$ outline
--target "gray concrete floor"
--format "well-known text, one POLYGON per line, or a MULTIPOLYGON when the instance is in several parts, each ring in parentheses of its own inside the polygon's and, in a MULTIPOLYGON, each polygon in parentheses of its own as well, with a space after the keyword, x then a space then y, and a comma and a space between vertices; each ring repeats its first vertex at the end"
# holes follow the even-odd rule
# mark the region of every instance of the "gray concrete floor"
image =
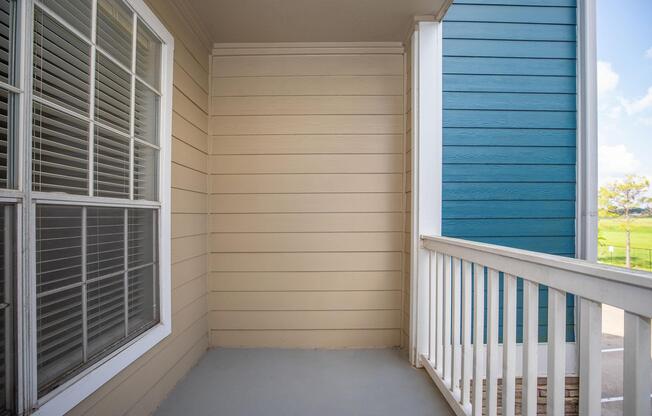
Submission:
POLYGON ((179 415, 245 416, 340 415, 408 415, 412 416, 429 415, 453 415, 441 394, 424 371, 415 369, 409 365, 407 358, 401 351, 386 349, 362 350, 291 350, 269 349, 215 349, 207 352, 197 365, 175 388, 155 412, 156 416, 179 415))

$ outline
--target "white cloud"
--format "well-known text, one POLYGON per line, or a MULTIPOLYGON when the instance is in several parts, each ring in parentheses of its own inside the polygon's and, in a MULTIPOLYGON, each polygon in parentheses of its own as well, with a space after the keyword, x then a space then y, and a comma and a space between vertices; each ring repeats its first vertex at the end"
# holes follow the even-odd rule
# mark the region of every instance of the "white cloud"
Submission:
POLYGON ((601 182, 612 178, 619 177, 629 174, 638 173, 641 163, 623 144, 613 145, 614 146, 604 145, 599 146, 599 170, 601 182))
POLYGON ((600 95, 613 90, 617 87, 619 80, 619 75, 614 71, 610 62, 598 61, 597 64, 597 76, 598 92, 600 95))
POLYGON ((650 47, 650 48, 646 50, 645 55, 646 58, 651 59, 652 59, 652 47, 650 47))
POLYGON ((630 115, 639 113, 649 108, 652 108, 652 87, 649 87, 645 96, 639 99, 630 101, 626 99, 621 99, 621 103, 626 110, 630 115))

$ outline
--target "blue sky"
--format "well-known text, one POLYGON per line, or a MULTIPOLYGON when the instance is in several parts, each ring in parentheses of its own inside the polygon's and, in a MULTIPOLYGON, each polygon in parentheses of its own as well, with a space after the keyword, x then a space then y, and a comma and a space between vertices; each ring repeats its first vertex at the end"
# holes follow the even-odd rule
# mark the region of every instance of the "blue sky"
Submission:
POLYGON ((598 36, 597 43, 598 66, 599 166, 599 178, 601 184, 631 173, 646 175, 652 180, 652 0, 597 0, 597 21, 598 36))

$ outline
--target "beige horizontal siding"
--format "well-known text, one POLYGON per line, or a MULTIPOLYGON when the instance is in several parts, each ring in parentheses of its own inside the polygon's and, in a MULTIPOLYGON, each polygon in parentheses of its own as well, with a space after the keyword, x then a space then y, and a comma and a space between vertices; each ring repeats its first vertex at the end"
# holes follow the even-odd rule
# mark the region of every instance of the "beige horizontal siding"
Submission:
POLYGON ((213 78, 212 85, 212 97, 223 97, 276 96, 280 97, 287 96, 318 95, 323 97, 334 95, 361 96, 369 95, 380 96, 402 96, 403 86, 403 75, 359 76, 307 76, 261 76, 255 77, 247 76, 222 78, 218 77, 213 78))
POLYGON ((264 135, 214 136, 212 142, 214 153, 223 155, 240 154, 238 155, 299 154, 355 154, 359 153, 366 154, 403 154, 402 143, 403 135, 339 135, 330 134, 326 135, 264 135))
POLYGON ((214 292, 241 292, 254 291, 273 292, 278 291, 285 292, 300 291, 339 291, 344 292, 378 290, 401 290, 402 277, 399 271, 377 271, 297 272, 212 272, 210 279, 210 290, 214 292))
POLYGON ((208 346, 208 321, 207 272, 208 142, 207 138, 209 98, 208 46, 193 30, 192 24, 185 21, 170 0, 156 0, 150 6, 172 33, 175 38, 174 81, 172 132, 172 229, 171 254, 172 288, 172 334, 70 411, 71 415, 144 415, 152 413, 160 402, 205 352, 208 346))
POLYGON ((390 54, 347 54, 337 55, 313 53, 302 55, 300 50, 297 55, 278 55, 214 56, 212 73, 213 77, 273 76, 289 76, 296 75, 300 76, 319 75, 333 76, 338 75, 386 75, 403 76, 403 55, 398 53, 390 54))
POLYGON ((400 345, 402 289, 401 280, 403 217, 403 51, 395 45, 363 48, 338 45, 324 47, 308 44, 292 49, 258 46, 239 49, 230 45, 215 49, 212 61, 211 136, 209 165, 210 255, 209 303, 210 345, 219 346, 318 347, 326 348, 400 345))
POLYGON ((390 174, 303 174, 299 175, 289 174, 259 175, 212 175, 210 182, 210 189, 213 194, 231 194, 235 193, 250 194, 285 193, 341 193, 396 192, 401 190, 403 177, 402 173, 390 174))

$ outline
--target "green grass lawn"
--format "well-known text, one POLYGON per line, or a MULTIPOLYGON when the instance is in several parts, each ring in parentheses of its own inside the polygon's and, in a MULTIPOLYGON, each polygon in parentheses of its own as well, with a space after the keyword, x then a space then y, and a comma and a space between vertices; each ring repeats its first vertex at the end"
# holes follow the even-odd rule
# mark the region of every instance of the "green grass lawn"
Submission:
MULTIPOLYGON (((622 224, 625 222, 620 218, 599 219, 599 235, 601 238, 601 244, 598 248, 599 261, 616 265, 625 265, 625 232, 622 224), (612 251, 609 251, 609 246, 613 247, 612 251)), ((633 222, 631 237, 632 254, 632 267, 641 269, 652 270, 652 218, 635 218, 633 222)))

